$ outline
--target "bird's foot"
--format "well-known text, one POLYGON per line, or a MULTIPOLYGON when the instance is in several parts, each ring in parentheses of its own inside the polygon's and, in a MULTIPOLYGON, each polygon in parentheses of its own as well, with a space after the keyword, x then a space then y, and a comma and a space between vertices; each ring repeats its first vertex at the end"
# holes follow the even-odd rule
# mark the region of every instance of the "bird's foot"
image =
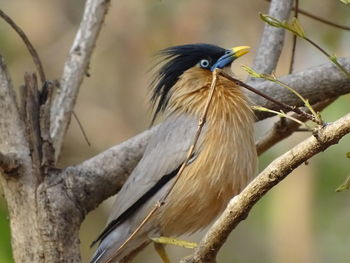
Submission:
POLYGON ((162 243, 153 242, 154 246, 155 249, 158 254, 161 258, 163 262, 164 263, 171 263, 171 262, 168 256, 164 246, 162 243))
POLYGON ((164 245, 173 245, 182 247, 186 248, 190 248, 192 249, 196 247, 197 247, 197 243, 187 241, 178 239, 161 236, 159 237, 152 237, 150 238, 153 242, 155 248, 158 254, 161 258, 163 262, 164 263, 171 263, 166 251, 164 245))
POLYGON ((154 243, 163 244, 173 245, 192 249, 197 247, 197 243, 193 242, 186 241, 168 237, 161 236, 159 237, 152 237, 150 238, 154 243))

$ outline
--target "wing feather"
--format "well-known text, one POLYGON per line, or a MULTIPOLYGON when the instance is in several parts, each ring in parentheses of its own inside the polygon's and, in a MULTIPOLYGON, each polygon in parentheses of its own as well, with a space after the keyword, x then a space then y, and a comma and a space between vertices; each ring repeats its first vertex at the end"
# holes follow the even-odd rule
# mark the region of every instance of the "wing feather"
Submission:
MULTIPOLYGON (((156 132, 152 135, 142 158, 129 177, 117 196, 114 204, 113 209, 108 221, 108 225, 98 238, 93 244, 100 240, 102 240, 118 226, 124 221, 129 218, 145 203, 172 179, 176 175, 179 168, 186 158, 189 148, 193 142, 198 123, 198 119, 187 115, 180 115, 178 116, 171 116, 164 121, 156 132)), ((200 136, 196 149, 200 148, 202 135, 200 136)), ((202 133, 206 132, 204 128, 202 133)))

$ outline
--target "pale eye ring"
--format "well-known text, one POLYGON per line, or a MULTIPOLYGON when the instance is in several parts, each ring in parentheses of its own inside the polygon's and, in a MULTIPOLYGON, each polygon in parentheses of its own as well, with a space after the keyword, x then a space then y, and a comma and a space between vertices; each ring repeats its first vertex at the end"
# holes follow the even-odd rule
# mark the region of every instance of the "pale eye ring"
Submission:
POLYGON ((200 67, 204 68, 208 68, 210 63, 209 62, 207 59, 202 59, 200 62, 200 67))
POLYGON ((230 50, 226 50, 225 52, 226 56, 227 54, 231 54, 233 52, 230 50))

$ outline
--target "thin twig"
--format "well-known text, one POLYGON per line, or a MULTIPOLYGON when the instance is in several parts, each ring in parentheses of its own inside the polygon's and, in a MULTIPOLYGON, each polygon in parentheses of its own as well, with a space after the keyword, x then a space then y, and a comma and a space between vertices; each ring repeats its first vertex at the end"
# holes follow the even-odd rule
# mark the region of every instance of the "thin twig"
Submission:
POLYGON ((46 80, 44 69, 42 65, 41 61, 37 52, 22 29, 5 13, 0 8, 0 15, 17 33, 23 41, 32 57, 35 65, 39 74, 42 84, 43 86, 46 80))
POLYGON ((350 72, 345 69, 343 65, 341 65, 336 57, 331 55, 324 49, 319 45, 309 38, 308 37, 304 37, 305 40, 315 47, 331 60, 349 79, 350 77, 350 72))
POLYGON ((120 250, 124 248, 129 241, 133 239, 140 230, 149 220, 160 207, 164 205, 167 198, 172 191, 179 179, 182 173, 188 164, 188 163, 191 158, 196 145, 200 135, 203 127, 206 121, 207 115, 212 98, 215 91, 216 84, 218 76, 222 70, 218 69, 214 69, 212 76, 213 76, 211 85, 209 91, 208 97, 201 117, 198 123, 198 127, 192 144, 189 149, 185 160, 182 164, 174 180, 171 185, 163 196, 155 205, 152 209, 146 216, 143 220, 133 232, 126 240, 107 261, 107 263, 111 262, 119 252, 120 250))
POLYGON ((73 116, 77 122, 80 129, 83 135, 84 139, 88 145, 89 146, 91 146, 91 144, 85 131, 82 124, 79 119, 75 112, 73 110, 72 112, 73 116))
MULTIPOLYGON (((300 124, 290 120, 283 118, 274 123, 273 127, 261 138, 256 142, 256 146, 258 155, 260 155, 266 151, 279 142, 288 137, 300 129, 300 124)), ((336 98, 331 99, 317 103, 312 107, 317 111, 321 111, 336 100, 336 98)), ((294 113, 293 117, 298 119, 303 122, 307 121, 307 119, 299 115, 295 114, 294 113)), ((308 129, 304 131, 309 131, 308 129)))
POLYGON ((350 27, 348 26, 343 25, 335 23, 331 21, 327 20, 323 18, 312 14, 304 10, 300 9, 299 8, 299 13, 304 15, 308 17, 323 23, 328 25, 334 27, 344 30, 350 31, 350 27))
POLYGON ((349 78, 350 78, 350 74, 344 67, 344 66, 339 63, 338 59, 335 55, 331 55, 327 52, 320 46, 305 35, 305 33, 301 25, 298 20, 294 18, 289 22, 287 22, 271 16, 263 14, 260 14, 261 19, 265 22, 273 27, 275 27, 281 29, 285 29, 310 43, 312 45, 319 50, 325 55, 349 78))
POLYGON ((322 124, 312 115, 303 111, 296 107, 291 106, 284 103, 276 100, 269 96, 263 93, 249 85, 235 78, 224 72, 220 72, 220 76, 221 75, 229 80, 242 87, 243 87, 268 100, 279 106, 280 108, 285 110, 294 112, 318 124, 322 124))
MULTIPOLYGON (((322 23, 326 24, 330 26, 338 28, 344 30, 350 31, 350 27, 348 26, 343 25, 335 23, 331 21, 327 20, 323 18, 310 13, 309 12, 302 9, 298 9, 298 12, 303 15, 310 18, 322 23)), ((266 0, 267 2, 271 2, 271 0, 266 0)))
MULTIPOLYGON (((294 33, 292 43, 292 48, 291 59, 289 69, 289 74, 292 74, 294 67, 295 55, 297 39, 297 37, 294 33)), ((294 17, 297 18, 298 18, 299 6, 299 0, 295 0, 294 17)))

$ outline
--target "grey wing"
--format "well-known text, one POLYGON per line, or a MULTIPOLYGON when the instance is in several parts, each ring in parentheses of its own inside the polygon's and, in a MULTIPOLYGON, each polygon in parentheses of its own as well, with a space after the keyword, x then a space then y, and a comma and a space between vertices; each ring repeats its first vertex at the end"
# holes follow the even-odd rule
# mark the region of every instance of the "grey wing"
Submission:
MULTIPOLYGON (((177 174, 177 170, 186 159, 190 147, 193 142, 198 125, 198 119, 188 115, 182 115, 178 116, 171 116, 165 120, 151 137, 142 158, 131 174, 122 188, 118 193, 109 218, 107 226, 95 242, 102 241, 91 262, 104 262, 105 258, 109 258, 114 252, 131 233, 132 224, 138 225, 138 219, 142 220, 146 214, 135 215, 138 211, 145 214, 148 206, 152 206, 157 199, 161 198, 169 184, 169 175, 174 176, 177 174)), ((202 139, 206 129, 204 125, 204 127, 195 149, 193 160, 202 144, 202 139)), ((144 243, 144 237, 140 237, 138 241, 136 236, 133 242, 138 243, 130 247, 137 247, 144 243)), ((121 251, 119 255, 121 259, 123 255, 121 251)))
POLYGON ((198 125, 198 119, 192 116, 186 115, 172 116, 168 118, 162 123, 157 131, 152 135, 142 158, 118 194, 115 201, 112 212, 109 218, 109 222, 117 218, 137 201, 154 186, 160 181, 162 177, 171 173, 178 169, 185 160, 188 153, 189 148, 193 142, 198 125))

